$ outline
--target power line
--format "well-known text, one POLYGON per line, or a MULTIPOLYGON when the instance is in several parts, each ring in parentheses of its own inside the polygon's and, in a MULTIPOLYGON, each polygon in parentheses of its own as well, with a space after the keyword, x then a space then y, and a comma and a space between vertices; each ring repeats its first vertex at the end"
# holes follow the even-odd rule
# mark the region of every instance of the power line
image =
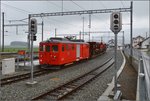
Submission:
POLYGON ((3 5, 16 9, 16 10, 28 13, 32 13, 26 10, 15 7, 4 3, 2 3, 3 5))
POLYGON ((82 7, 78 4, 72 0, 71 1, 80 8, 84 10, 86 9, 82 7))
POLYGON ((120 0, 123 7, 125 8, 125 6, 122 0, 120 0))
MULTIPOLYGON (((50 4, 54 4, 53 5, 59 8, 62 8, 62 7, 52 2, 48 1, 46 1, 50 4)), ((69 10, 63 7, 64 10, 70 11, 69 10)))
MULTIPOLYGON (((71 1, 80 8, 84 10, 86 10, 86 9, 82 7, 78 4, 72 0, 71 1)), ((100 19, 95 15, 93 16, 98 19, 100 19)), ((102 2, 101 2, 103 6, 107 9, 102 2)), ((106 26, 109 30, 109 26, 108 28, 105 24, 105 28, 106 26)), ((107 23, 107 25, 108 25, 108 24, 107 23)))
MULTIPOLYGON (((3 3, 3 5, 8 6, 12 8, 16 9, 20 11, 31 13, 32 13, 34 12, 29 12, 29 11, 18 8, 13 6, 9 5, 3 3)), ((10 21, 20 21, 28 19, 29 18, 23 18, 25 19, 15 20, 7 20, 10 21)), ((55 20, 57 22, 61 22, 66 24, 68 24, 60 20, 53 19, 51 20, 55 20)), ((53 3, 52 4, 58 7, 59 6, 53 3)), ((78 26, 68 23, 69 24, 77 27, 78 26)))
POLYGON ((107 9, 107 8, 103 3, 101 0, 100 3, 103 7, 107 9))

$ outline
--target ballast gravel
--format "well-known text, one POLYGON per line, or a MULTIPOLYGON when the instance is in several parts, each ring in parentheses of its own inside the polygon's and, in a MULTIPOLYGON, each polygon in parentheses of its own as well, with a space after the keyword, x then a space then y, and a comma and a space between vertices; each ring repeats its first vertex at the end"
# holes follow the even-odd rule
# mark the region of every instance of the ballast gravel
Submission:
MULTIPOLYGON (((68 68, 63 69, 56 72, 51 73, 46 75, 34 78, 34 80, 38 82, 38 83, 32 86, 26 85, 26 82, 31 80, 26 80, 1 87, 1 92, 2 96, 1 97, 1 101, 27 101, 32 99, 32 98, 41 94, 62 84, 75 78, 86 73, 96 67, 99 66, 111 57, 113 56, 113 52, 111 51, 109 51, 104 54, 93 59, 89 60, 85 62, 79 63, 81 64, 71 66, 68 68)), ((82 90, 79 90, 77 94, 75 93, 71 100, 78 100, 89 101, 96 100, 98 96, 100 96, 106 88, 107 87, 107 83, 111 82, 111 80, 114 74, 113 69, 114 68, 110 68, 100 76, 84 87, 83 86, 82 90)), ((118 65, 120 66, 122 61, 121 54, 117 56, 121 58, 119 59, 118 60, 118 65)))

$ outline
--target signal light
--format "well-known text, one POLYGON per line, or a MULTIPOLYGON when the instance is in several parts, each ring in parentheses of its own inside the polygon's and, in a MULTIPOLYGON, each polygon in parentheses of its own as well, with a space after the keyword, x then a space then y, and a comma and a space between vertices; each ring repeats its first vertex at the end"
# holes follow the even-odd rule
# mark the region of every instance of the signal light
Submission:
POLYGON ((32 34, 36 34, 37 32, 37 20, 33 18, 30 20, 30 25, 29 23, 30 29, 30 33, 32 34))
POLYGON ((33 41, 36 41, 37 40, 35 35, 34 37, 33 35, 33 41))
POLYGON ((122 16, 120 12, 114 12, 111 14, 111 18, 109 19, 111 19, 110 28, 114 33, 118 33, 122 28, 122 16))

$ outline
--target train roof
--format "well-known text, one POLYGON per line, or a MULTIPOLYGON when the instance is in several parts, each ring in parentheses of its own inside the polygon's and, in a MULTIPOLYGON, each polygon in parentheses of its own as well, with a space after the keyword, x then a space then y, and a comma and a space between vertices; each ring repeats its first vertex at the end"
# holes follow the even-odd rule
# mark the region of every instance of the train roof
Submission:
POLYGON ((57 38, 53 37, 45 41, 39 42, 42 43, 70 43, 83 44, 89 44, 85 42, 83 41, 85 40, 76 39, 78 40, 70 40, 66 38, 62 38, 56 37, 57 38))

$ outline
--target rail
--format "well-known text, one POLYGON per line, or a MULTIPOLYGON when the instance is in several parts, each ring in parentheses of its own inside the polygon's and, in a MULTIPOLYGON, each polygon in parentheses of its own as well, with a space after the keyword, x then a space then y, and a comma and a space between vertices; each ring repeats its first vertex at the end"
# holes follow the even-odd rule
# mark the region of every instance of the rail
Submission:
POLYGON ((61 100, 66 98, 78 89, 85 85, 86 84, 91 81, 102 73, 106 70, 112 65, 113 65, 114 61, 112 58, 108 60, 100 66, 99 66, 85 74, 82 75, 72 80, 68 81, 68 82, 61 85, 53 89, 48 91, 49 92, 44 92, 44 93, 36 97, 32 98, 32 100, 43 100, 45 99, 50 101, 61 100))
MULTIPOLYGON (((28 73, 24 74, 18 75, 11 77, 1 79, 1 86, 7 85, 13 83, 24 80, 30 78, 30 73, 28 73)), ((45 70, 37 70, 39 71, 34 71, 34 76, 39 76, 44 74, 51 73, 49 71, 45 70)))

